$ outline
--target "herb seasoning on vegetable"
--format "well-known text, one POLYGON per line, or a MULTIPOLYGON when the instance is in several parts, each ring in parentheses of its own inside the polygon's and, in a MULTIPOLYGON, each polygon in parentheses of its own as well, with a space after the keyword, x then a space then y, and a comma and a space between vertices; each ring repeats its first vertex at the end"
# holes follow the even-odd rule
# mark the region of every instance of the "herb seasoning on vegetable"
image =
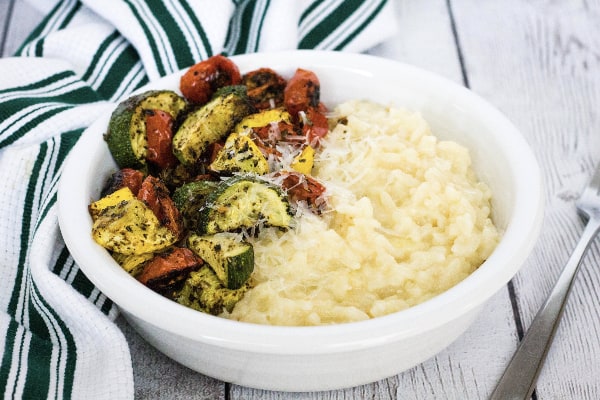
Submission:
POLYGON ((326 206, 326 188, 311 175, 315 149, 328 131, 326 109, 320 101, 320 82, 313 72, 299 68, 289 81, 270 68, 263 68, 241 75, 236 64, 226 56, 216 55, 196 64, 183 73, 180 82, 181 96, 172 91, 149 91, 130 97, 117 106, 111 117, 105 139, 119 170, 107 182, 100 199, 89 205, 93 222, 92 235, 95 241, 107 249, 120 265, 143 284, 164 296, 191 308, 216 315, 231 310, 251 286, 254 263, 253 246, 243 239, 263 229, 288 229, 293 226, 293 209, 302 203, 318 215, 326 206))

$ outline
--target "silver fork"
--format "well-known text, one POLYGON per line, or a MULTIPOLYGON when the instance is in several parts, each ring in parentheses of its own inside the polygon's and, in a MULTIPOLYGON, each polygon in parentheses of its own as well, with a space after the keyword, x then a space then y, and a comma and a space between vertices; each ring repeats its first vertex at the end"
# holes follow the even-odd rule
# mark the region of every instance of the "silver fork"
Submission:
POLYGON ((522 400, 531 398, 533 390, 560 321, 569 293, 582 260, 591 243, 600 229, 600 164, 598 164, 592 178, 576 202, 577 208, 580 214, 587 222, 580 239, 567 262, 552 291, 532 322, 489 400, 522 400))

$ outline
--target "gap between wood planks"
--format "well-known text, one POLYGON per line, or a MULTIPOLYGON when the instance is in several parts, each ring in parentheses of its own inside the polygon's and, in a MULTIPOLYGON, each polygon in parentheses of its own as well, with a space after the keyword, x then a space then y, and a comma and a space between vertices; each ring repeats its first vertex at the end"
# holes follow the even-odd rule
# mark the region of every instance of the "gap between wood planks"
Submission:
MULTIPOLYGON (((467 72, 462 48, 456 24, 456 22, 452 7, 452 0, 446 0, 446 3, 450 20, 451 28, 455 43, 462 76, 463 85, 470 89, 470 85, 467 72)), ((512 309, 519 342, 522 340, 525 332, 517 299, 515 287, 511 279, 507 284, 508 291, 512 309)), ((532 400, 536 400, 538 399, 536 391, 534 390, 531 397, 532 400)))
POLYGON ((3 27, 0 38, 0 56, 4 56, 5 45, 7 40, 8 32, 11 22, 11 20, 14 8, 14 4, 15 0, 9 0, 6 12, 3 23, 3 27))

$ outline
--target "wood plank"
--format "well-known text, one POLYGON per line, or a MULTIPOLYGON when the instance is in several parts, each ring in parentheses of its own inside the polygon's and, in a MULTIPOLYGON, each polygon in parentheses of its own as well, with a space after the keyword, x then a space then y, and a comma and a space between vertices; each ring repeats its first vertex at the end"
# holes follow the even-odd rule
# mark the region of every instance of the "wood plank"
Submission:
POLYGON ((135 399, 181 399, 210 400, 225 400, 225 383, 195 372, 184 366, 172 360, 145 342, 126 321, 123 317, 119 317, 117 321, 118 326, 123 332, 128 342, 132 360, 135 388, 135 399))
MULTIPOLYGON (((232 399, 251 398, 282 399, 360 399, 364 398, 381 399, 417 399, 427 398, 470 399, 485 398, 492 388, 517 341, 509 298, 506 291, 501 291, 491 300, 478 320, 464 335, 445 351, 425 363, 395 377, 368 385, 340 391, 299 394, 259 391, 233 386, 227 396, 232 399)), ((457 82, 463 82, 445 0, 432 0, 416 2, 396 0, 400 29, 398 36, 389 42, 373 50, 373 54, 384 56, 413 64, 443 75, 457 82)), ((130 342, 136 383, 136 398, 185 398, 193 393, 199 398, 223 398, 223 383, 200 375, 166 358, 146 344, 120 319, 119 324, 130 342)), ((483 22, 471 19, 457 18, 459 32, 477 32, 482 29, 490 29, 483 22)), ((464 49, 467 61, 478 58, 477 53, 466 45, 464 49)), ((471 67, 476 68, 473 75, 477 76, 477 65, 469 65, 467 71, 471 77, 471 67)), ((14 50, 24 38, 21 32, 21 40, 14 39, 14 50)), ((516 13, 525 4, 513 4, 516 13)), ((481 81, 474 79, 478 84, 477 90, 482 90, 481 81)), ((580 342, 581 346, 589 348, 589 343, 580 342)), ((488 57, 491 50, 485 50, 488 57)))
POLYGON ((4 2, 0 2, 0 56, 4 56, 4 52, 6 39, 6 35, 9 28, 9 22, 11 6, 11 1, 6 1, 4 2))
MULTIPOLYGON (((600 124, 597 110, 600 98, 600 53, 599 26, 600 4, 582 1, 559 2, 549 1, 530 2, 518 0, 498 2, 481 2, 473 0, 460 0, 453 3, 472 88, 503 110, 521 129, 534 150, 546 177, 546 213, 541 237, 527 264, 515 281, 518 303, 526 326, 547 296, 568 256, 564 250, 574 248, 582 228, 573 203, 594 165, 600 158, 600 124)), ((540 377, 537 393, 539 399, 569 398, 586 399, 600 399, 600 346, 598 342, 600 327, 597 310, 600 306, 598 296, 590 296, 589 291, 599 287, 598 260, 600 256, 596 244, 573 288, 573 293, 546 365, 540 377)))
POLYGON ((462 83, 461 69, 453 36, 446 2, 442 0, 413 1, 393 0, 396 14, 399 24, 399 30, 395 37, 369 51, 372 54, 408 63, 441 75, 458 83, 462 83))
MULTIPOLYGON (((6 22, 8 30, 4 40, 4 45, 2 53, 2 57, 12 56, 28 36, 43 18, 44 15, 25 0, 11 0, 14 4, 10 21, 6 22)), ((7 13, 2 13, 2 8, 6 7, 8 11, 8 2, 2 2, 0 5, 0 15, 5 15, 8 17, 7 13)))
MULTIPOLYGON (((517 339, 510 300, 505 289, 492 298, 471 328, 445 351, 422 364, 397 376, 371 384, 345 390, 314 393, 284 393, 254 390, 233 385, 230 394, 231 399, 258 398, 272 400, 294 399, 299 400, 328 399, 432 399, 436 398, 453 399, 484 399, 492 390, 499 375, 510 356, 510 350, 516 345, 517 339)), ((368 53, 399 60, 434 72, 462 84, 462 74, 446 2, 442 0, 416 2, 396 0, 396 11, 400 27, 398 35, 388 42, 374 49, 368 53)))

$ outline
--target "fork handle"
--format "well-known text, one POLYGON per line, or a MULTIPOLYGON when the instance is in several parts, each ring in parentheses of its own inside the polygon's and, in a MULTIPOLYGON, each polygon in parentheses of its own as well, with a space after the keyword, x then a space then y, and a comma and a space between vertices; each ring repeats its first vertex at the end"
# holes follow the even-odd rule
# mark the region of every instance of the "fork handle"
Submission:
POLYGON ((569 293, 582 260, 592 241, 600 229, 600 215, 591 215, 587 223, 579 241, 572 253, 558 279, 551 293, 533 320, 489 400, 521 400, 530 399, 540 372, 560 321, 569 293))

